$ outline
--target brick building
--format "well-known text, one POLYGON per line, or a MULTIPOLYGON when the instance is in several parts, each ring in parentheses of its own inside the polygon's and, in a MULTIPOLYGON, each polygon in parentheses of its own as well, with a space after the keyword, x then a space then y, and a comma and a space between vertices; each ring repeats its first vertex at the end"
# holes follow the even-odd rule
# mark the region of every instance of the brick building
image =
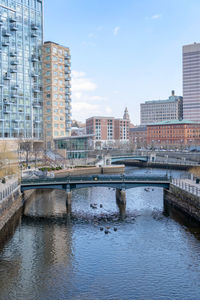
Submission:
POLYGON ((130 122, 128 112, 126 107, 123 118, 120 118, 116 119, 113 117, 99 117, 95 116, 87 119, 86 122, 86 134, 92 134, 94 135, 93 140, 95 148, 103 149, 101 148, 106 146, 110 147, 112 147, 117 143, 115 142, 125 143, 130 140, 129 139, 129 128, 130 122))
POLYGON ((196 145, 200 145, 200 123, 186 120, 177 121, 179 120, 175 120, 173 121, 166 121, 159 123, 151 124, 147 125, 147 145, 156 146, 156 147, 165 146, 178 147, 196 145))
POLYGON ((53 42, 45 42, 43 46, 43 86, 44 108, 43 112, 44 128, 44 138, 46 139, 47 147, 50 148, 54 148, 54 139, 67 137, 71 135, 71 86, 70 82, 71 80, 71 59, 70 52, 69 48, 65 47, 53 42))
POLYGON ((146 147, 147 143, 147 127, 145 126, 136 126, 132 128, 130 128, 129 133, 129 139, 131 144, 135 145, 136 148, 146 147))

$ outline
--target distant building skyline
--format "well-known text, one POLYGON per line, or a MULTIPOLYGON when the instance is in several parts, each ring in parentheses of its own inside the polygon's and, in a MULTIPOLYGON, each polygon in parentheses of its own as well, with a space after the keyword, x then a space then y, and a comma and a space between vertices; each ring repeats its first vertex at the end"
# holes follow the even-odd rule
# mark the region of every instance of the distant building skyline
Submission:
POLYGON ((200 17, 199 19, 200 0, 180 1, 169 0, 165 1, 153 0, 145 1, 145 10, 143 1, 137 1, 127 0, 124 4, 120 1, 108 0, 97 1, 85 0, 70 1, 60 0, 58 5, 57 1, 49 0, 45 4, 45 40, 51 40, 70 47, 73 56, 72 63, 72 74, 73 118, 83 121, 90 116, 99 115, 120 117, 120 113, 127 105, 133 124, 140 124, 140 104, 149 99, 167 99, 171 89, 176 90, 176 94, 182 96, 182 46, 199 40, 200 17))

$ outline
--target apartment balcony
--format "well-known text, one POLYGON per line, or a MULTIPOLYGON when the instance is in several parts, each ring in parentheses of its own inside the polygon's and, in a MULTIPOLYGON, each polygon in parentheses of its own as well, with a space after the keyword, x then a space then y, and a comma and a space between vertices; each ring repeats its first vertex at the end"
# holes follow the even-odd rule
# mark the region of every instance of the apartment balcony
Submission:
POLYGON ((38 34, 34 32, 34 33, 31 34, 31 37, 36 38, 34 37, 38 37, 38 34))
POLYGON ((10 68, 10 73, 17 73, 17 68, 12 68, 11 70, 10 68))
POLYGON ((39 27, 37 25, 33 24, 31 25, 31 29, 35 31, 39 30, 39 27))
POLYGON ((11 31, 17 31, 18 29, 16 25, 12 25, 10 28, 11 31))
POLYGON ((40 93, 41 92, 39 88, 38 87, 34 87, 36 88, 33 88, 33 92, 36 93, 40 93))
POLYGON ((2 44, 2 46, 6 47, 9 46, 10 42, 9 44, 9 41, 3 41, 2 44))
POLYGON ((71 65, 71 63, 67 62, 65 62, 65 67, 70 67, 71 65))
POLYGON ((71 84, 70 83, 66 83, 65 86, 65 88, 71 88, 71 84))
POLYGON ((41 103, 36 101, 33 102, 33 107, 41 108, 39 107, 41 107, 41 103))
POLYGON ((4 79, 5 80, 11 80, 11 75, 9 74, 5 74, 4 79))
POLYGON ((12 95, 11 93, 11 98, 15 99, 19 97, 18 94, 14 93, 12 95))
POLYGON ((32 62, 38 62, 39 60, 39 58, 37 56, 33 55, 31 59, 32 62))
POLYGON ((3 34, 4 37, 10 37, 11 35, 11 33, 7 31, 4 31, 3 34))
POLYGON ((17 60, 15 61, 11 61, 11 65, 15 65, 15 66, 19 64, 19 61, 17 60))
POLYGON ((36 119, 33 120, 35 124, 36 122, 37 124, 42 122, 40 121, 42 120, 36 119))
POLYGON ((10 56, 13 57, 17 57, 17 53, 15 52, 10 52, 10 56))
POLYGON ((4 25, 3 24, 3 21, 0 17, 0 26, 4 25))
POLYGON ((11 17, 9 21, 11 22, 9 23, 16 23, 17 21, 17 19, 13 17, 11 17))
POLYGON ((32 77, 38 77, 39 75, 33 72, 31 74, 32 77))
POLYGON ((19 86, 17 85, 12 85, 11 88, 13 90, 17 90, 19 86))

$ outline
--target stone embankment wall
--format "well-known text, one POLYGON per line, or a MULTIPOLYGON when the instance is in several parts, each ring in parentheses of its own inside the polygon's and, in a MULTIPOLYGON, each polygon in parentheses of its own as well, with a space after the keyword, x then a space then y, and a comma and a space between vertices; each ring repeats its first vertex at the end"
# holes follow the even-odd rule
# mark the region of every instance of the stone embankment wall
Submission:
POLYGON ((168 205, 169 205, 178 209, 187 215, 187 216, 191 217, 197 221, 200 222, 200 197, 197 196, 192 194, 187 191, 183 190, 180 188, 171 184, 169 190, 164 190, 164 201, 165 211, 167 211, 167 209, 168 205))
POLYGON ((57 177, 61 177, 71 175, 84 175, 109 174, 114 174, 112 173, 119 174, 124 173, 125 169, 125 166, 123 165, 119 165, 121 166, 113 166, 97 167, 79 168, 78 168, 63 170, 58 171, 54 172, 56 178, 57 177))

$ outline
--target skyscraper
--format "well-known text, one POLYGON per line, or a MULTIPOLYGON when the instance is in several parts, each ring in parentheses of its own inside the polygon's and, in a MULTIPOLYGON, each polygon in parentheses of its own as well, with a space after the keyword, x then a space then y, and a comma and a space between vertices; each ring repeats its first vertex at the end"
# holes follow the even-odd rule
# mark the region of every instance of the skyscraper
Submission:
POLYGON ((65 47, 53 42, 45 42, 43 48, 43 86, 44 108, 44 135, 48 148, 54 148, 54 138, 61 138, 71 136, 71 83, 70 85, 71 77, 71 59, 70 52, 69 48, 65 47))
POLYGON ((17 138, 21 137, 38 139, 42 138, 42 101, 41 56, 43 37, 43 0, 0 0, 0 87, 0 138, 17 138))
POLYGON ((194 121, 200 121, 200 43, 193 43, 195 44, 187 45, 183 46, 183 118, 186 119, 194 121))

